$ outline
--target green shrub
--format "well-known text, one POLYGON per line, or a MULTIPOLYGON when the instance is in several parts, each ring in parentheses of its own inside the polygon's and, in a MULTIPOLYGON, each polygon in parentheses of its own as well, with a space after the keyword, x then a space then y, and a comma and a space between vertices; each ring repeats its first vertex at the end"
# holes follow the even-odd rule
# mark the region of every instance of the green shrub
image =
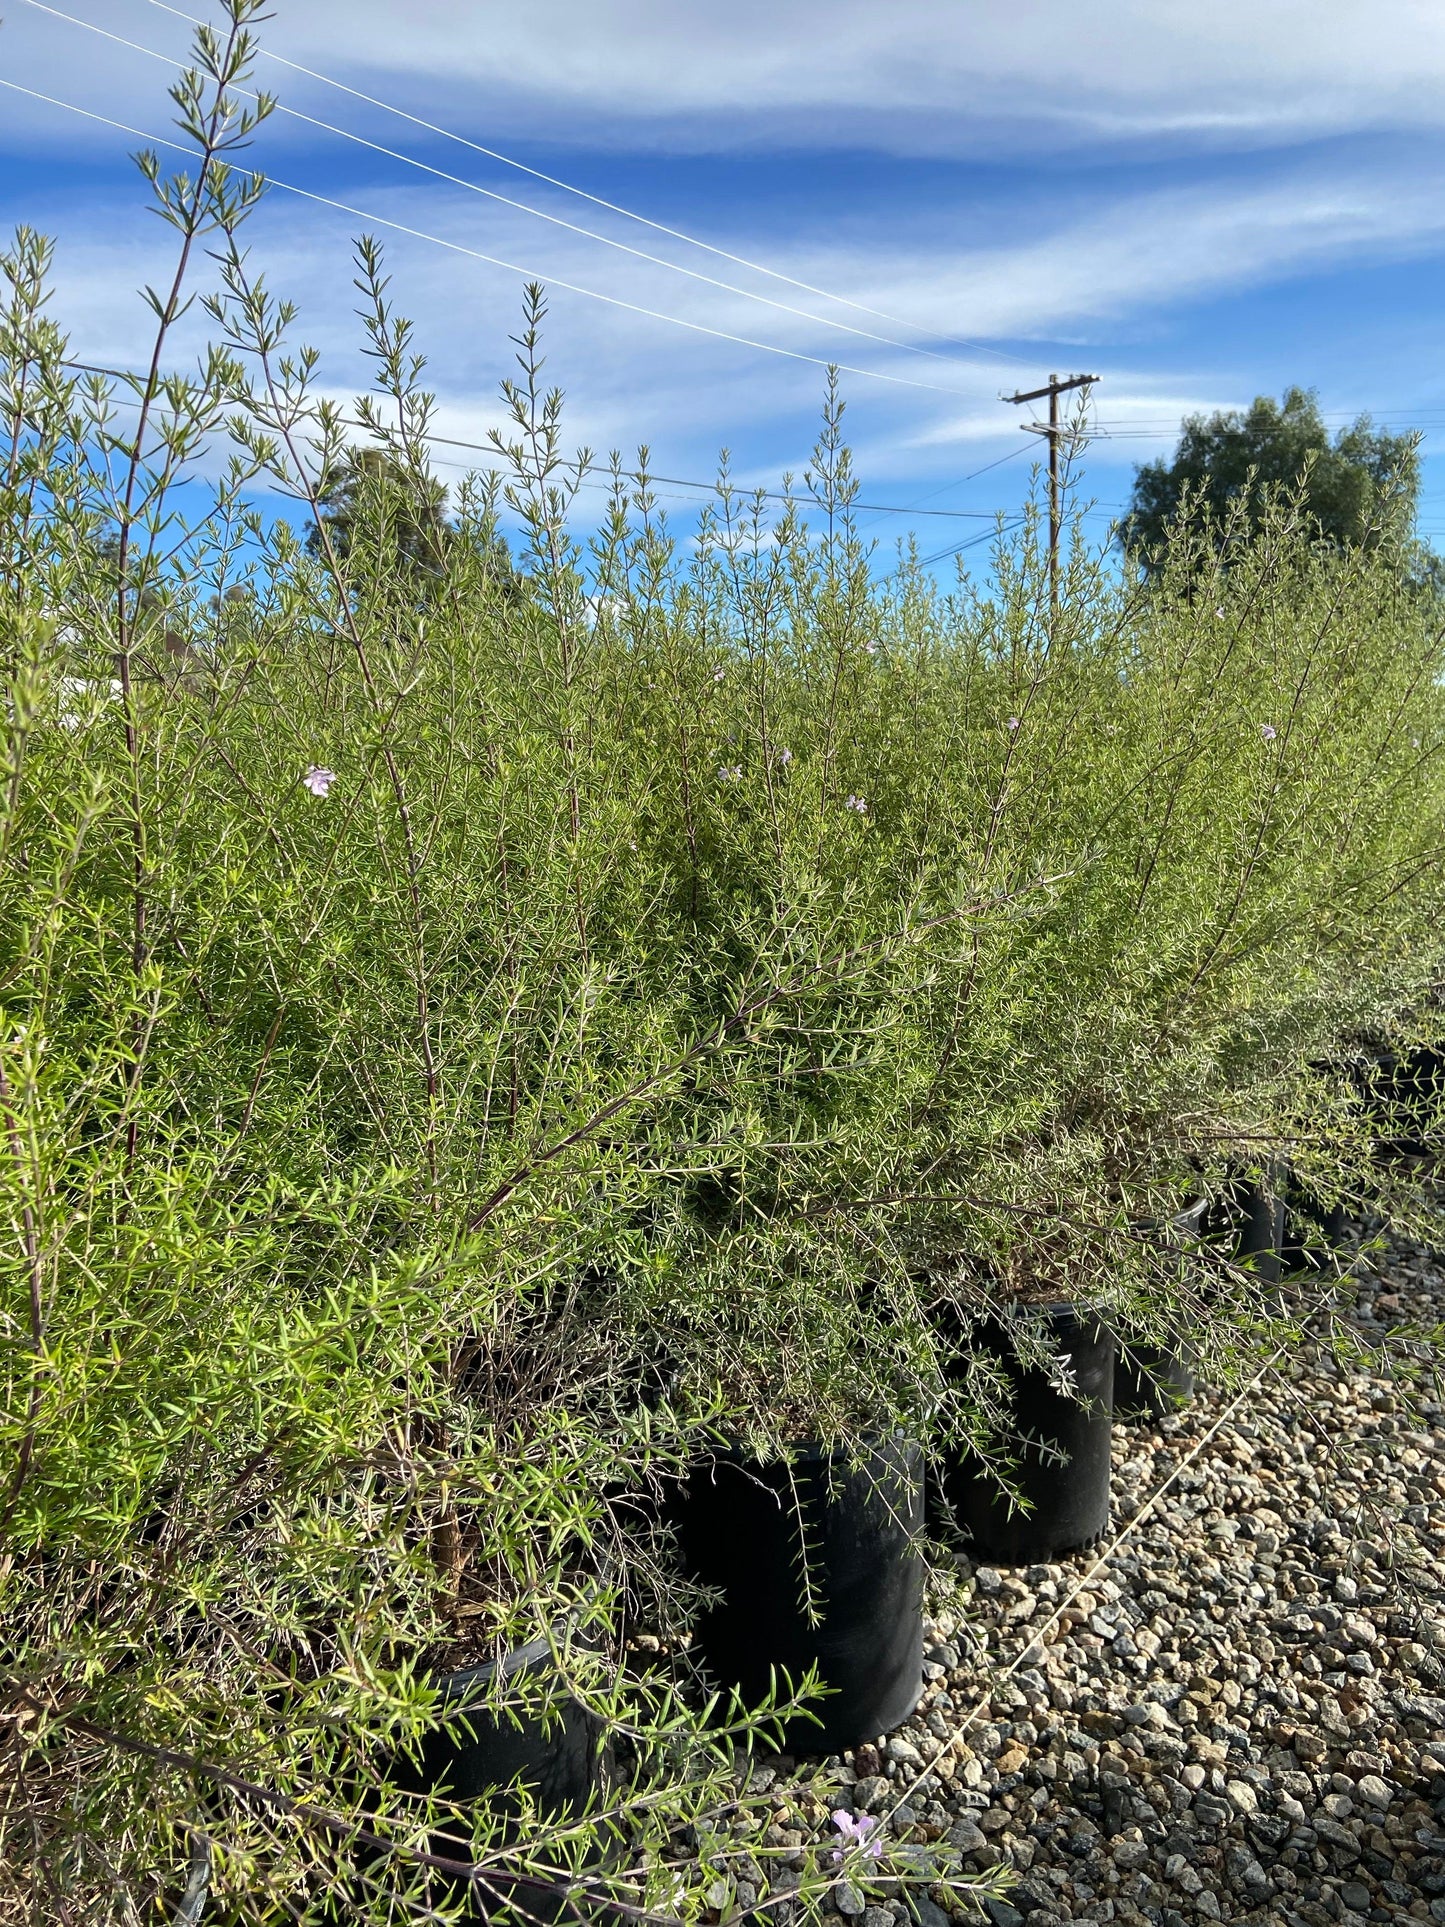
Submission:
MULTIPOLYGON (((251 129, 233 103, 250 5, 236 0, 234 30, 176 91, 204 159, 195 181, 158 181, 186 263, 203 238, 218 252, 217 347, 191 380, 77 383, 45 304, 46 244, 24 232, 4 265, 4 763, 0 773, 0 1189, 5 1205, 1 1533, 8 1747, 25 1776, 0 1840, 16 1905, 118 1918, 175 1898, 193 1837, 214 1842, 217 1891, 237 1918, 323 1909, 343 1878, 362 1917, 383 1918, 434 1815, 386 1786, 386 1759, 433 1717, 427 1665, 457 1640, 495 1651, 582 1616, 615 1625, 619 1551, 664 1618, 688 1603, 614 1520, 616 1494, 677 1471, 705 1431, 747 1435, 762 1452, 900 1421, 982 1443, 995 1412, 950 1389, 926 1321, 940 1292, 975 1310, 1028 1283, 1109 1303, 1129 1331, 1158 1334, 1185 1316, 1178 1261, 1152 1229, 1231 1167, 1288 1152, 1329 1199, 1377 1187, 1369 1130, 1330 1062, 1346 1042, 1418 1010, 1441 965, 1442 647, 1386 544, 1341 555, 1311 545, 1286 499, 1224 576, 1187 527, 1157 583, 1113 575, 1076 540, 1053 624, 1034 523, 997 549, 992 587, 939 589, 909 555, 884 576, 858 539, 836 392, 802 493, 774 519, 724 482, 695 542, 675 541, 638 462, 585 547, 567 532, 589 456, 564 457, 560 398, 540 386, 541 294, 530 293, 502 485, 479 477, 444 524, 425 460, 432 403, 370 242, 358 249, 378 393, 358 404, 368 461, 235 238, 253 190, 217 164, 251 129), (315 526, 309 542, 244 506, 258 479, 294 494, 315 526)), ((602 1879, 652 1905, 670 1892, 669 1827, 706 1821, 724 1794, 729 1745, 664 1686, 620 1685, 582 1651, 570 1682, 631 1730, 641 1766, 601 1828, 624 1842, 602 1879)), ((581 1862, 587 1825, 509 1841, 481 1816, 478 1848, 497 1880, 581 1862)), ((1212 1358, 1226 1376, 1279 1340, 1237 1275, 1212 1312, 1212 1358)), ((159 366, 183 295, 157 310, 159 366)))

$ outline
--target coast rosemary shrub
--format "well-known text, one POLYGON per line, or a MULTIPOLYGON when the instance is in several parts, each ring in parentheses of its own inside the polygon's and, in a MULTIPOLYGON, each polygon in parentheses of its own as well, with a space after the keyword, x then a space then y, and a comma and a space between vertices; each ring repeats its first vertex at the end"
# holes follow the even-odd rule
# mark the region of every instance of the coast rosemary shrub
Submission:
MULTIPOLYGON (((252 5, 239 0, 174 96, 200 164, 189 178, 151 173, 178 242, 175 286, 156 298, 156 377, 81 377, 47 308, 48 244, 23 231, 7 256, 0 333, 0 653, 5 681, 0 786, 1 1585, 8 1777, 0 1840, 9 1906, 28 1917, 122 1919, 173 1906, 197 1850, 208 1856, 220 1918, 392 1917, 425 1887, 424 1843, 447 1817, 502 1899, 572 1873, 691 1920, 716 1912, 731 1745, 758 1717, 709 1734, 696 1705, 614 1669, 621 1592, 666 1621, 689 1605, 617 1503, 723 1432, 770 1452, 906 1421, 957 1441, 1002 1418, 946 1384, 927 1318, 941 1291, 976 1309, 1031 1284, 1108 1302, 1130 1332, 1159 1333, 1186 1316, 1177 1261, 1151 1228, 1236 1166, 1288 1153, 1328 1199, 1379 1191, 1371 1133, 1334 1062, 1353 1038, 1427 1016, 1441 967, 1442 643, 1384 544, 1346 557, 1318 550, 1288 496, 1228 566, 1186 525, 1156 581, 1117 576, 1076 541, 1053 623, 1034 521, 998 548, 988 585, 940 588, 907 553, 888 570, 861 543, 836 391, 807 475, 778 514, 723 480, 695 540, 673 536, 638 457, 593 533, 575 523, 590 456, 567 454, 560 396, 543 384, 540 292, 529 292, 497 464, 442 509, 426 460, 433 403, 374 245, 358 244, 357 278, 376 392, 341 410, 237 238, 260 185, 228 169, 267 111, 239 106, 252 5), (490 1816, 445 1816, 390 1787, 387 1762, 435 1717, 428 1666, 550 1634, 579 1616, 599 1635, 570 1649, 567 1682, 623 1730, 636 1770, 592 1821, 507 1837, 490 1816), (169 375, 173 329, 206 252, 214 345, 190 377, 169 375), (294 523, 247 506, 260 485, 296 499, 294 523)), ((1281 1334, 1237 1276, 1209 1314, 1220 1369, 1241 1370, 1281 1334)), ((1419 1214, 1419 1196, 1389 1179, 1390 1208, 1419 1214)))

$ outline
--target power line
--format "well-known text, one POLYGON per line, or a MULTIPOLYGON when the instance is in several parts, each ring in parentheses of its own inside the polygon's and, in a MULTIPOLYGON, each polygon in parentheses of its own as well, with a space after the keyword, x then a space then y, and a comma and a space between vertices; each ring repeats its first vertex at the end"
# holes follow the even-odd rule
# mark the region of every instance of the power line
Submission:
MULTIPOLYGON (((937 509, 915 510, 906 506, 857 503, 852 506, 860 512, 882 514, 925 514, 929 516, 956 519, 991 519, 995 510, 957 510, 937 509)), ((715 494, 720 491, 717 481, 708 482, 636 471, 618 470, 627 479, 703 489, 715 494)), ((779 491, 741 486, 735 491, 739 496, 763 498, 782 502, 798 502, 804 498, 779 491)), ((494 452, 489 445, 441 436, 423 438, 439 445, 475 449, 481 452, 494 452)), ((612 473, 607 464, 590 464, 590 470, 601 473, 612 473)))
MULTIPOLYGON (((832 328, 866 340, 955 365, 958 358, 798 307, 676 263, 496 191, 299 110, 277 103, 277 112, 458 187, 648 263, 825 328, 832 328)), ((54 18, 83 29, 171 68, 174 64, 170 56, 48 4, 48 0, 23 0, 23 4, 54 18)), ((260 99, 254 91, 237 85, 231 90, 245 98, 260 99)))
MULTIPOLYGON (((951 513, 947 511, 925 511, 922 505, 935 499, 939 495, 967 483, 1028 452, 1027 446, 1020 445, 969 474, 943 484, 919 499, 918 503, 895 509, 872 508, 868 505, 861 505, 867 512, 880 513, 892 512, 912 514, 929 513, 951 513)), ((961 514, 970 512, 954 511, 961 514)))
MULTIPOLYGON (((973 340, 948 336, 822 288, 722 248, 594 194, 335 79, 265 48, 257 49, 263 57, 448 140, 616 214, 730 262, 838 304, 941 341, 951 341, 1024 367, 1035 365, 1028 360, 973 340)), ((149 4, 196 27, 205 24, 198 18, 162 0, 146 0, 149 4)))
MULTIPOLYGON (((963 391, 841 362, 768 343, 660 311, 553 276, 549 276, 406 224, 318 193, 259 170, 250 170, 254 179, 305 200, 518 275, 530 282, 537 282, 590 298, 621 310, 783 358, 883 382, 961 398, 963 391)), ((161 147, 192 156, 194 150, 177 141, 152 135, 118 120, 0 76, 0 86, 161 147)))
MULTIPOLYGON (((1017 514, 1009 518, 1004 510, 920 510, 905 506, 856 504, 868 513, 924 514, 959 519, 988 520, 996 526, 920 559, 923 568, 953 557, 1021 526, 1026 517, 1017 514)), ((717 496, 720 484, 618 469, 615 473, 628 480, 674 488, 692 488, 717 496)), ((60 365, 79 371, 127 381, 145 381, 142 373, 68 359, 60 365)), ((494 454, 489 445, 454 438, 423 435, 419 439, 431 446, 446 446, 494 454)), ((739 495, 749 499, 759 497, 798 506, 802 498, 774 490, 739 488, 739 495)), ((608 464, 591 463, 584 466, 583 474, 615 474, 608 464)), ((442 465, 475 474, 477 466, 433 457, 442 465)), ((1025 450, 1019 449, 974 473, 982 474, 1025 450)), ((669 498, 694 506, 703 506, 693 497, 676 496, 669 498)), ((582 486, 607 491, 607 482, 583 482, 582 486)), ((343 418, 343 425, 354 427, 368 426, 355 418, 343 418)), ((486 472, 504 475, 511 472, 493 465, 486 472)), ((959 478, 962 483, 975 477, 959 478)))
MULTIPOLYGON (((988 520, 996 526, 921 559, 920 566, 926 567, 959 554, 1021 526, 1026 517, 1016 514, 1010 518, 1003 510, 921 510, 907 506, 855 504, 868 513, 926 514, 957 519, 988 520)), ((721 484, 626 470, 613 470, 608 464, 592 463, 583 466, 583 474, 616 475, 635 482, 700 490, 716 497, 721 484)), ((147 377, 139 372, 67 359, 60 365, 79 371, 127 381, 144 381, 147 377)), ((456 438, 424 435, 417 438, 430 446, 448 446, 490 454, 496 453, 489 445, 456 438)), ((799 505, 801 498, 778 491, 755 488, 739 488, 738 495, 799 505)), ((1019 448, 946 487, 958 486, 1026 451, 1019 448)), ((442 465, 476 472, 476 466, 442 461, 442 465)), ((354 418, 343 418, 343 425, 360 428, 368 425, 354 418)), ((487 472, 504 475, 511 471, 493 465, 487 472)), ((606 490, 607 482, 589 482, 582 485, 606 490)), ((700 506, 692 497, 673 497, 678 500, 700 506)))
POLYGON ((1026 518, 1017 516, 1010 520, 1005 520, 996 527, 951 547, 940 550, 922 559, 919 566, 927 567, 945 559, 949 559, 997 536, 1003 535, 1020 526, 1026 518))
MULTIPOLYGON (((696 489, 714 497, 722 492, 718 480, 707 481, 625 469, 614 470, 609 463, 594 462, 583 465, 582 473, 611 476, 648 485, 655 483, 668 487, 696 489)), ((947 519, 993 520, 998 510, 915 509, 904 505, 883 505, 859 503, 852 505, 860 512, 876 514, 924 515, 947 519)), ((120 381, 142 383, 148 379, 145 373, 66 358, 60 364, 67 368, 120 381)), ((434 434, 423 434, 416 438, 431 447, 452 447, 493 456, 497 452, 492 444, 434 434)), ((742 499, 760 498, 791 504, 805 503, 804 497, 782 491, 739 485, 735 492, 742 499)), ((364 429, 369 425, 356 418, 342 417, 342 426, 364 429)), ((493 464, 487 471, 505 476, 513 471, 493 464)), ((991 463, 975 473, 981 474, 1000 464, 991 463)))

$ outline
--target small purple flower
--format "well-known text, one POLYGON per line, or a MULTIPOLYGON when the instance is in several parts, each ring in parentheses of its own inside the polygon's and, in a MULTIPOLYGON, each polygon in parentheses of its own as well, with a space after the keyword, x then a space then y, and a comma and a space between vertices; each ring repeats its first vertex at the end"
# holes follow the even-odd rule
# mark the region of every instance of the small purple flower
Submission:
POLYGON ((721 766, 718 770, 719 779, 726 782, 737 782, 742 780, 742 768, 739 764, 729 766, 721 766))
POLYGON ((845 808, 862 816, 867 813, 868 807, 866 800, 856 795, 850 794, 846 799, 845 808))
POLYGON ((789 748, 785 748, 780 752, 779 759, 780 763, 785 767, 789 765, 793 759, 793 752, 789 748))
POLYGON ((880 1858, 883 1843, 875 1837, 880 1821, 865 1814, 854 1815, 843 1809, 833 1811, 831 1818, 843 1839, 833 1851, 832 1860, 836 1865, 842 1862, 849 1848, 855 1847, 871 1859, 880 1858))
POLYGON ((1021 719, 1017 716, 1010 716, 1007 720, 1007 727, 1009 731, 1016 731, 1020 726, 1021 719))
POLYGON ((725 679, 725 670, 721 665, 714 670, 713 679, 715 683, 719 683, 725 679))
POLYGON ((1263 740, 1267 742, 1275 740, 1277 735, 1277 731, 1273 725, 1268 723, 1261 724, 1261 733, 1263 740))
POLYGON ((879 645, 876 639, 870 639, 865 644, 865 649, 868 654, 872 655, 877 653, 879 645))
POLYGON ((337 779, 337 773, 332 769, 322 766, 309 766, 302 780, 304 787, 315 797, 324 798, 328 795, 329 789, 337 779))

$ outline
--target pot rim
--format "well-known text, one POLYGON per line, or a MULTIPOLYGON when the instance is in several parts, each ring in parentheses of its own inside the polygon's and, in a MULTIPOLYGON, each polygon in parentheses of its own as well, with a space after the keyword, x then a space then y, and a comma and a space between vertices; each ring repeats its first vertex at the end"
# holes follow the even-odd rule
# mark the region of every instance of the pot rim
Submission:
MULTIPOLYGON (((550 1630, 518 1646, 509 1647, 494 1659, 451 1668, 434 1665, 420 1669, 439 1697, 442 1704, 449 1704, 458 1696, 498 1679, 505 1682, 531 1666, 546 1663, 559 1653, 564 1659, 575 1645, 590 1650, 600 1649, 602 1642, 588 1635, 583 1624, 583 1606, 580 1602, 569 1610, 558 1614, 550 1623, 550 1630)), ((599 1584, 598 1594, 606 1589, 599 1584)))
POLYGON ((465 1695, 475 1687, 491 1683, 495 1679, 509 1680, 513 1675, 531 1666, 551 1659, 554 1651, 552 1642, 542 1635, 520 1647, 510 1648, 495 1660, 444 1672, 432 1672, 430 1681, 444 1705, 465 1695))
POLYGON ((997 1308, 975 1315, 975 1324, 1005 1323, 1004 1314, 1039 1313, 1054 1323, 1081 1322, 1092 1318, 1102 1329, 1110 1329, 1107 1314, 1107 1307, 1097 1302, 1082 1302, 1076 1299, 1041 1301, 1011 1299, 1002 1301, 997 1308))
POLYGON ((771 1458, 764 1459, 738 1442, 731 1444, 712 1444, 697 1454, 693 1467, 712 1461, 731 1463, 749 1463, 765 1467, 799 1460, 818 1463, 846 1457, 850 1449, 877 1454, 892 1445, 923 1452, 923 1442, 910 1428, 899 1427, 887 1432, 871 1432, 859 1434, 843 1445, 826 1447, 816 1438, 795 1442, 771 1458))

